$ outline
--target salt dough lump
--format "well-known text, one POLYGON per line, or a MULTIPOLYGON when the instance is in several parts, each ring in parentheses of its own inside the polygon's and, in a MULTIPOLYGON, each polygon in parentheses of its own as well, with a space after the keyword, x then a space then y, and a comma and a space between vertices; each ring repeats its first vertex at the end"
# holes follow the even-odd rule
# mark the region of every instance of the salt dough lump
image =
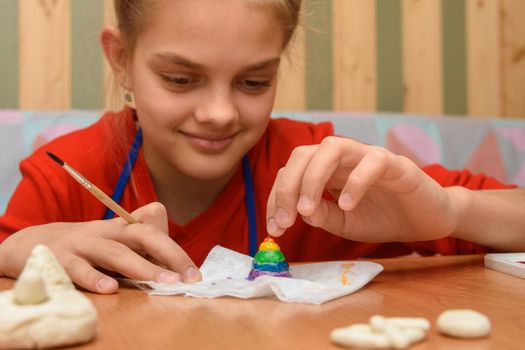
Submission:
POLYGON ((330 338, 334 343, 345 346, 357 348, 380 349, 394 348, 397 349, 406 349, 412 344, 420 341, 426 338, 427 331, 430 327, 430 322, 424 318, 412 317, 384 317, 380 315, 375 315, 370 318, 369 324, 355 324, 345 327, 335 329, 330 333, 330 338))
POLYGON ((436 322, 439 332, 446 335, 462 338, 478 338, 488 336, 491 331, 491 323, 488 317, 477 311, 468 309, 454 309, 450 310, 446 310, 439 315, 436 322))
MULTIPOLYGON (((397 349, 406 349, 412 344, 420 341, 426 338, 427 332, 431 326, 430 322, 427 319, 418 317, 384 317, 380 315, 373 315, 369 320, 368 324, 361 323, 335 329, 330 333, 330 339, 335 343, 344 346, 357 348, 378 349, 394 348, 397 349)), ((474 310, 462 309, 448 310, 440 314, 437 320, 437 328, 443 334, 456 337, 467 338, 478 338, 486 336, 490 334, 491 327, 490 320, 484 315, 474 310)))
POLYGON ((76 289, 67 274, 47 247, 40 245, 35 247, 13 289, 0 292, 0 349, 24 349, 45 348, 70 345, 89 341, 95 336, 97 321, 97 312, 90 300, 76 289))
POLYGON ((332 331, 330 335, 330 338, 334 343, 350 347, 364 348, 381 349, 390 348, 390 341, 386 333, 377 333, 372 330, 371 326, 367 324, 358 323, 345 327, 337 328, 332 331))

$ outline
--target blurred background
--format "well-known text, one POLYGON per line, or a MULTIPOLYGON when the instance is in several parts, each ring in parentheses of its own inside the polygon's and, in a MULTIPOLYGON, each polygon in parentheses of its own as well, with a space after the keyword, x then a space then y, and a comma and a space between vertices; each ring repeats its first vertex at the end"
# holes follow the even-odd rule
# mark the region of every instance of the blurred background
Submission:
MULTIPOLYGON (((393 112, 416 114, 525 118, 525 0, 304 0, 302 24, 290 47, 281 72, 281 80, 275 109, 282 111, 321 111, 393 112)), ((119 108, 120 94, 115 88, 102 56, 98 40, 101 26, 113 23, 112 0, 0 0, 0 109, 42 110, 90 109, 94 110, 119 108)))

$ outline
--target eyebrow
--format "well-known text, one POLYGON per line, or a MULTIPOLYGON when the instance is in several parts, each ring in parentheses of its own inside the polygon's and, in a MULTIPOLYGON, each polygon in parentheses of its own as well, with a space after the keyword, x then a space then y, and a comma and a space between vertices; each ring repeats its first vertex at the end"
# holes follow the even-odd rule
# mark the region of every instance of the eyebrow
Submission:
MULTIPOLYGON (((198 63, 192 61, 180 55, 172 53, 160 53, 155 55, 155 57, 161 60, 169 63, 183 66, 192 69, 204 69, 205 67, 198 63)), ((251 71, 256 70, 261 70, 271 66, 276 65, 280 62, 280 57, 268 59, 248 66, 247 65, 246 69, 251 71)))
POLYGON ((278 57, 276 58, 269 59, 252 65, 251 65, 247 67, 247 70, 259 70, 272 66, 279 64, 280 60, 280 58, 278 57))

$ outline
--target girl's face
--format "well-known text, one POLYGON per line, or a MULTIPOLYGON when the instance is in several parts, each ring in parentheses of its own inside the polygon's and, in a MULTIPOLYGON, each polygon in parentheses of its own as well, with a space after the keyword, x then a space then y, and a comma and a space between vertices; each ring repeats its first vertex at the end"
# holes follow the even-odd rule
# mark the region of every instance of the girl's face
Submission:
POLYGON ((244 154, 259 140, 267 125, 275 97, 278 66, 283 44, 283 31, 270 12, 249 4, 244 0, 179 0, 162 2, 142 33, 138 37, 130 68, 130 86, 134 94, 139 120, 144 136, 144 154, 151 171, 205 180, 216 179, 232 174, 244 154))

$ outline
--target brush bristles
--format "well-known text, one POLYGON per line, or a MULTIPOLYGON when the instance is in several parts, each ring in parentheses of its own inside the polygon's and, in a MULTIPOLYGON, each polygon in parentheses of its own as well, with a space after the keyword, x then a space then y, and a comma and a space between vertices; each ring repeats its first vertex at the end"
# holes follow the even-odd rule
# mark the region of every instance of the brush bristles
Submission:
POLYGON ((46 154, 52 159, 62 166, 64 166, 65 163, 58 157, 54 154, 48 151, 46 151, 46 154))

